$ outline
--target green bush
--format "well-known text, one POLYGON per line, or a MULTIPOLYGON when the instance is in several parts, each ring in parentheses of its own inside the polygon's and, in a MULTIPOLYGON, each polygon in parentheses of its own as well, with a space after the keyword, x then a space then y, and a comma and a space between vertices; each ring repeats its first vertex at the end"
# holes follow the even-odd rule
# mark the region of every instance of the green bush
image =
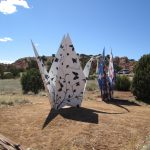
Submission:
POLYGON ((42 89, 44 89, 43 80, 42 82, 41 76, 38 70, 34 68, 35 69, 31 69, 27 71, 27 72, 22 75, 21 80, 22 89, 24 94, 28 93, 30 91, 36 94, 42 89))
POLYGON ((95 74, 91 75, 89 75, 88 80, 95 80, 97 77, 97 75, 95 74))
POLYGON ((6 73, 5 73, 3 77, 3 79, 13 79, 14 77, 12 73, 10 72, 6 73))
POLYGON ((13 78, 19 77, 20 69, 18 69, 14 66, 13 65, 9 65, 5 70, 5 72, 11 72, 13 74, 13 78))
POLYGON ((38 69, 38 66, 36 60, 32 60, 32 58, 28 63, 28 68, 27 69, 29 70, 34 68, 38 69))
POLYGON ((124 75, 122 76, 117 76, 116 79, 115 89, 121 91, 129 91, 130 89, 131 83, 128 77, 124 75))
POLYGON ((4 73, 4 66, 0 64, 0 79, 3 79, 4 73))
POLYGON ((134 74, 132 86, 132 90, 133 94, 137 97, 136 98, 145 102, 150 103, 150 54, 146 55, 145 55, 141 57, 134 70, 134 74))

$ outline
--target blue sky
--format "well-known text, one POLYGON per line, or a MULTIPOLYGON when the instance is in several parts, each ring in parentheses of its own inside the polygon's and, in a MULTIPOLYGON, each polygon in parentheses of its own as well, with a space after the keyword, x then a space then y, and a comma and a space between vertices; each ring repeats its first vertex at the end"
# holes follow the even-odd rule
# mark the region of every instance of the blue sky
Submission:
POLYGON ((50 55, 56 53, 63 35, 69 33, 77 53, 94 54, 102 53, 103 48, 105 47, 105 53, 109 55, 111 47, 114 56, 126 56, 137 60, 144 54, 150 53, 150 0, 42 0, 44 1, 38 0, 0 0, 0 61, 14 61, 23 57, 34 56, 30 41, 32 39, 37 46, 40 55, 50 55))

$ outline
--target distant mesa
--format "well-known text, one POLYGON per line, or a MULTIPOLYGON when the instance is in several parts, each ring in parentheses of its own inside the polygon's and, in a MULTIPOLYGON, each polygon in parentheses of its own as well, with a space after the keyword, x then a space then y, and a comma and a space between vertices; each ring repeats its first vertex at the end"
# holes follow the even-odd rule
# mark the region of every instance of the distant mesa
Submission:
MULTIPOLYGON (((134 64, 135 66, 136 62, 134 59, 128 59, 128 57, 115 57, 114 60, 114 64, 116 64, 122 68, 121 72, 122 71, 127 72, 133 72, 134 64)), ((6 62, 4 65, 4 63, 0 61, 0 64, 5 66, 12 65, 16 67, 18 69, 25 69, 29 68, 30 64, 31 66, 33 62, 35 65, 36 63, 35 57, 27 57, 19 59, 12 63, 13 62, 9 62, 12 64, 8 64, 6 60, 6 62)), ((85 63, 90 59, 92 55, 81 54, 79 55, 78 53, 79 58, 81 62, 82 67, 84 67, 85 63)), ((41 56, 41 60, 42 58, 44 62, 46 65, 48 62, 52 63, 55 58, 55 56, 53 55, 51 56, 41 56)), ((94 62, 93 67, 96 67, 96 62, 94 62)))

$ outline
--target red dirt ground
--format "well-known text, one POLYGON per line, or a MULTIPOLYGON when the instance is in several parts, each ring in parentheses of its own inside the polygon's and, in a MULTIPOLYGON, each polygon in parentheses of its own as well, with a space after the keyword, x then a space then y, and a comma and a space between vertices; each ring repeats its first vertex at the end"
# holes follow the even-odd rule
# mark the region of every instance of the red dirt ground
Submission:
POLYGON ((24 97, 32 102, 32 104, 18 105, 10 107, 6 107, 0 108, 0 133, 14 141, 22 145, 26 148, 31 148, 31 150, 133 150, 140 149, 144 144, 146 137, 150 135, 150 106, 148 105, 131 102, 132 99, 134 99, 130 92, 115 92, 114 96, 116 99, 111 101, 110 103, 106 103, 100 100, 98 91, 90 92, 86 92, 84 100, 81 108, 65 108, 60 110, 59 112, 53 111, 52 110, 50 114, 50 107, 49 102, 47 97, 41 96, 35 96, 29 95, 24 97))

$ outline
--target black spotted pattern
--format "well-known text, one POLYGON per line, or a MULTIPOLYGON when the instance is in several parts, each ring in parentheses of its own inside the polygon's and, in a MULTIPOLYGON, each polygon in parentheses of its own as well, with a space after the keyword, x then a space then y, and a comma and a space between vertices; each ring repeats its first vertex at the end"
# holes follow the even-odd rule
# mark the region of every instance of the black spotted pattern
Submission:
POLYGON ((63 45, 61 43, 60 48, 62 48, 63 50, 63 45))
POLYGON ((76 72, 72 72, 74 76, 73 80, 75 80, 79 79, 79 74, 76 72))
POLYGON ((60 92, 61 92, 63 87, 64 87, 62 83, 59 81, 60 87, 58 90, 60 92))
POLYGON ((77 58, 72 58, 72 62, 75 63, 77 63, 77 58))
POLYGON ((55 58, 55 62, 58 62, 60 60, 57 58, 55 58))

